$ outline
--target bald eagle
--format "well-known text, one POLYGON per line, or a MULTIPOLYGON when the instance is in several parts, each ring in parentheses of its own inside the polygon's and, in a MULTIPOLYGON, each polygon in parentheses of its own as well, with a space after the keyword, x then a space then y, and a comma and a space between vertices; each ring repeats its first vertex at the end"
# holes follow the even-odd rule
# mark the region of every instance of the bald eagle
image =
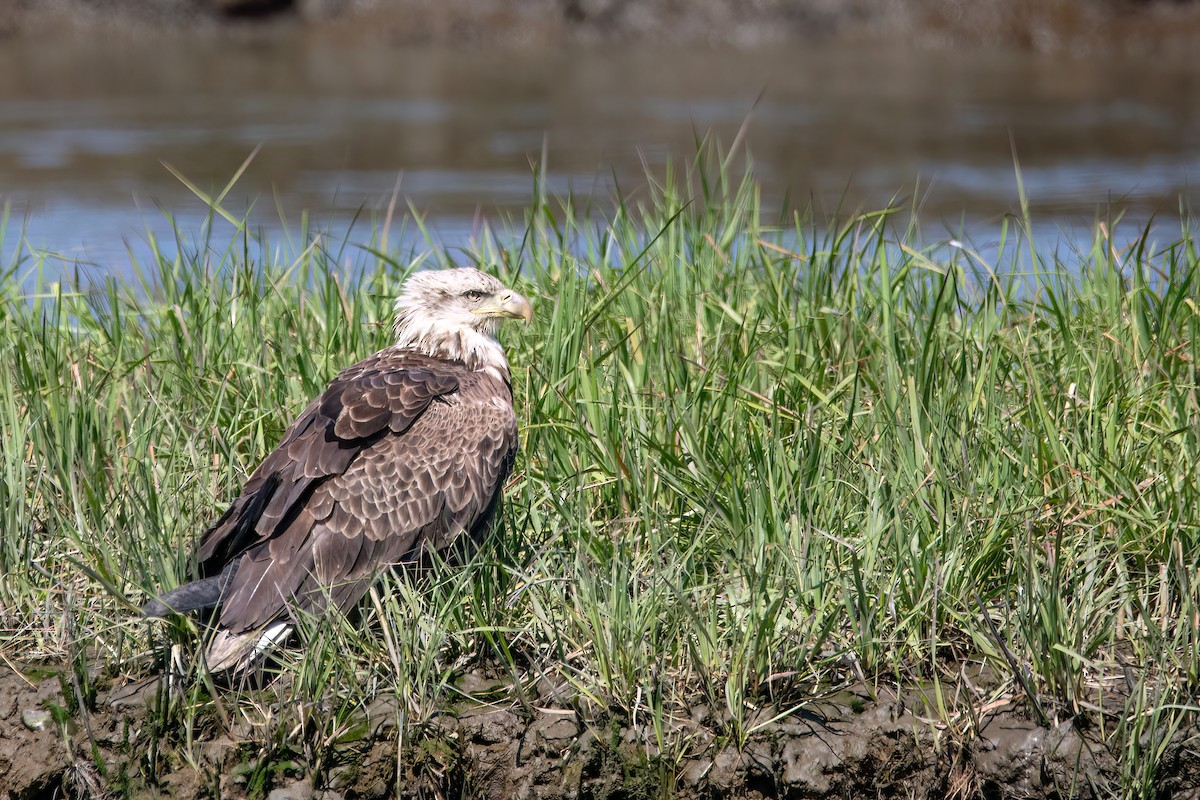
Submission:
POLYGON ((477 540, 490 530, 518 444, 508 362, 496 335, 502 320, 533 317, 528 300, 475 268, 417 272, 406 281, 395 304, 395 344, 347 368, 291 423, 278 447, 263 460, 224 514, 202 535, 194 555, 199 579, 168 592, 142 608, 147 617, 202 611, 213 628, 206 659, 212 672, 243 669, 291 633, 295 609, 319 614, 331 606, 345 613, 359 600, 382 570, 446 547, 462 533, 477 540))

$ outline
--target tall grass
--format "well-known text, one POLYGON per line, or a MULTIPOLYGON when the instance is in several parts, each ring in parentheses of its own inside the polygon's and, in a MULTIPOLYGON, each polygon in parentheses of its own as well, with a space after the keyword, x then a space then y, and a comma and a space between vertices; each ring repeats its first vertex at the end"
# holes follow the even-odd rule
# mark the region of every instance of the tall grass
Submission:
MULTIPOLYGON (((323 758, 324 745, 357 737, 353 711, 388 693, 405 731, 461 700, 456 675, 481 663, 506 676, 499 698, 529 705, 540 677, 565 685, 582 713, 630 722, 667 764, 687 747, 689 709, 707 704, 717 739, 740 746, 765 722, 848 680, 933 689, 927 714, 940 729, 969 740, 983 703, 1005 696, 1046 721, 1089 712, 1126 758, 1126 789, 1147 794, 1170 734, 1193 712, 1200 656, 1197 501, 1200 260, 1185 215, 1177 236, 1163 243, 1098 226, 1089 250, 1063 257, 1020 242, 1025 220, 1006 221, 990 261, 960 242, 923 244, 919 224, 898 208, 821 225, 805 215, 766 221, 753 179, 735 182, 703 156, 606 213, 540 197, 521 226, 482 231, 473 247, 452 255, 437 247, 399 259, 375 237, 359 247, 302 234, 298 245, 274 250, 245 229, 219 247, 210 232, 136 267, 137 281, 72 287, 17 279, 39 256, 20 251, 0 300, 0 527, 0 602, 7 659, 82 659, 134 675, 165 659, 157 630, 130 615, 151 594, 187 578, 189 549, 301 407, 342 366, 387 344, 389 300, 412 267, 452 261, 488 267, 535 299, 535 325, 507 337, 524 446, 508 491, 503 530, 473 562, 414 580, 387 578, 353 620, 312 620, 305 646, 285 658, 287 703, 265 706, 253 692, 221 702, 194 673, 159 719, 181 749, 199 714, 219 714, 258 746, 323 758), (985 664, 997 677, 984 687, 961 677, 965 663, 985 664)), ((195 646, 186 629, 168 633, 186 651, 195 646)))

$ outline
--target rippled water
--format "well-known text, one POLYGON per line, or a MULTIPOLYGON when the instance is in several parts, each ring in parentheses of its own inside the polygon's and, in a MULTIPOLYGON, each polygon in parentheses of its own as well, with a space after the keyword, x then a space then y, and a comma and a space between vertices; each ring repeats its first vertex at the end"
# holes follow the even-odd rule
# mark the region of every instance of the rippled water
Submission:
POLYGON ((399 181, 401 197, 426 214, 435 232, 449 243, 465 239, 484 217, 519 217, 531 200, 534 165, 546 149, 550 192, 605 196, 641 188, 646 167, 660 174, 667 159, 691 157, 696 136, 709 132, 729 144, 754 107, 746 141, 773 212, 790 196, 792 205, 878 207, 917 190, 922 220, 936 231, 986 231, 1017 204, 1014 147, 1035 217, 1048 229, 1086 223, 1109 204, 1136 219, 1176 214, 1181 197, 1193 205, 1200 195, 1200 71, 1191 63, 1107 56, 1087 60, 1019 54, 886 52, 850 46, 750 52, 690 50, 430 51, 297 33, 259 41, 174 40, 136 43, 8 41, 0 51, 0 199, 12 205, 10 229, 23 223, 30 243, 119 272, 129 267, 124 243, 141 248, 147 231, 169 232, 161 207, 184 229, 198 226, 204 207, 166 167, 168 163, 204 190, 219 190, 256 146, 262 148, 225 203, 236 213, 250 211, 254 223, 278 227, 280 210, 293 225, 303 210, 337 230, 359 211, 382 212, 399 181))

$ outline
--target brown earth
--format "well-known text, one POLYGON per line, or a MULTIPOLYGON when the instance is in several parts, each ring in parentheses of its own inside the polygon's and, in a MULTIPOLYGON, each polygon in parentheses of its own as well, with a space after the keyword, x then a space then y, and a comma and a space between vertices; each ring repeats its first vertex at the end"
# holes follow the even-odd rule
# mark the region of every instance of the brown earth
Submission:
MULTIPOLYGON (((352 727, 360 733, 332 746, 300 752, 257 744, 213 722, 159 737, 151 716, 162 697, 158 682, 82 689, 69 672, 44 670, 0 674, 0 800, 36 800, 61 797, 226 798, 265 797, 274 800, 465 797, 489 800, 672 797, 686 800, 873 797, 1085 798, 1119 796, 1116 750, 1099 741, 1097 726, 1080 717, 1044 727, 1032 722, 1021 706, 1008 703, 982 711, 974 736, 957 735, 919 713, 925 701, 916 693, 900 698, 884 687, 873 692, 863 685, 840 690, 778 720, 769 708, 741 746, 715 734, 712 713, 694 709, 685 752, 660 753, 653 747, 654 733, 643 723, 631 726, 603 716, 586 720, 572 709, 476 703, 401 730, 395 703, 378 699, 352 727)), ((1186 744, 1197 731, 1176 733, 1154 781, 1158 797, 1192 797, 1200 783, 1200 754, 1186 744)), ((472 675, 475 685, 487 685, 487 676, 472 675)))
POLYGON ((303 29, 359 37, 381 38, 397 45, 460 45, 543 46, 569 44, 618 44, 637 41, 689 45, 729 45, 745 47, 820 40, 884 40, 929 46, 1016 47, 1036 51, 1073 53, 1119 50, 1190 52, 1200 41, 1200 3, 1195 0, 686 0, 309 0, 0 0, 0 35, 43 35, 69 29, 88 35, 96 29, 137 34, 173 30, 183 33, 275 32, 303 29))

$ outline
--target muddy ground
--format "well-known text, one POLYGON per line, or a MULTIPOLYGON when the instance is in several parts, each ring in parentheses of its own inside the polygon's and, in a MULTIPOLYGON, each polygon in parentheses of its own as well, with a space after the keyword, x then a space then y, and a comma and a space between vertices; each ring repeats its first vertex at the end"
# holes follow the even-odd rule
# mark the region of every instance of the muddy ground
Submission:
MULTIPOLYGON (((321 748, 265 748, 210 720, 189 732, 156 733, 151 710, 162 696, 157 683, 101 685, 81 690, 68 671, 22 669, 22 675, 0 666, 0 799, 15 800, 68 797, 329 799, 382 798, 599 799, 658 797, 754 800, 774 798, 915 797, 1012 798, 1110 797, 1126 794, 1118 779, 1119 745, 1101 743, 1095 722, 1080 718, 1037 725, 1019 700, 991 703, 979 710, 977 734, 953 731, 923 716, 920 696, 898 697, 885 687, 872 691, 862 685, 837 691, 776 722, 770 709, 760 711, 761 722, 741 746, 712 732, 720 728, 705 709, 694 710, 685 752, 656 753, 649 728, 601 716, 586 720, 575 710, 553 707, 552 697, 528 705, 472 703, 417 726, 398 726, 395 704, 377 699, 344 743, 321 748)), ((1153 782, 1159 797, 1195 797, 1200 781, 1200 758, 1194 729, 1175 733, 1153 782)))

